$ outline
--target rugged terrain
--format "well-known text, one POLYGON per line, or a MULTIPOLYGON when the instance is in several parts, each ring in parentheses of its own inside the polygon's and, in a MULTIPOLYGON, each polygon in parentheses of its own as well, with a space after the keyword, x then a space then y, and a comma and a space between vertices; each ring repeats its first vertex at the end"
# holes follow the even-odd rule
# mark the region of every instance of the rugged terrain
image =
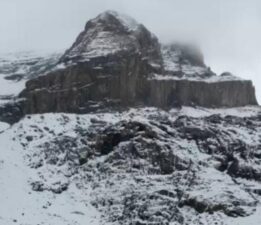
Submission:
POLYGON ((108 11, 89 21, 73 45, 64 54, 36 55, 21 54, 14 56, 0 57, 0 152, 0 224, 9 225, 83 225, 87 224, 110 225, 257 225, 261 223, 261 109, 257 104, 254 89, 251 81, 245 81, 226 72, 219 76, 206 66, 202 55, 196 47, 179 44, 161 45, 155 36, 135 20, 112 11, 108 11))
POLYGON ((212 110, 201 108, 183 108, 179 110, 163 111, 153 108, 133 109, 120 113, 107 113, 79 115, 71 114, 47 114, 28 116, 18 123, 9 128, 7 124, 1 124, 2 130, 0 137, 1 144, 0 183, 1 193, 0 202, 0 222, 5 225, 14 224, 26 225, 45 224, 69 225, 98 224, 167 224, 174 225, 189 224, 258 225, 261 220, 260 214, 261 172, 261 125, 261 111, 259 107, 212 110))
POLYGON ((135 106, 139 105, 148 106, 154 106, 163 108, 184 105, 198 105, 206 107, 235 107, 249 105, 256 105, 255 90, 251 82, 240 79, 228 73, 218 76, 205 65, 202 54, 196 47, 177 44, 173 44, 166 46, 161 45, 156 37, 144 26, 131 18, 119 14, 113 11, 108 11, 87 22, 84 30, 78 37, 72 46, 64 54, 60 59, 58 66, 60 69, 27 82, 26 88, 21 95, 25 100, 25 113, 63 112, 86 113, 100 108, 135 106))

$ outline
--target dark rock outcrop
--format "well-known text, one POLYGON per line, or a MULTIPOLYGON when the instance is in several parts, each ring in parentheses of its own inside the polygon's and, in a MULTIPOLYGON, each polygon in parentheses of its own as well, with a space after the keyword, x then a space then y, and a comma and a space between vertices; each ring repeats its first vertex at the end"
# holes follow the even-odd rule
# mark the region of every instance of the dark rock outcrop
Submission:
POLYGON ((120 102, 122 106, 134 105, 139 99, 142 100, 146 98, 145 77, 140 76, 140 74, 146 74, 150 69, 147 64, 144 63, 141 57, 136 53, 131 54, 127 52, 107 57, 103 57, 92 59, 88 62, 70 66, 69 68, 62 70, 56 71, 47 75, 28 81, 26 90, 21 94, 27 98, 27 105, 26 112, 30 113, 49 112, 83 112, 90 111, 94 104, 100 103, 106 106, 114 105, 120 102), (98 67, 102 61, 102 68, 98 67))
POLYGON ((250 105, 256 105, 255 90, 251 81, 239 80, 231 75, 217 76, 205 65, 202 54, 196 49, 188 46, 174 45, 161 47, 156 37, 152 34, 142 25, 130 18, 122 16, 115 12, 108 11, 87 23, 85 29, 79 36, 71 48, 67 50, 60 60, 60 66, 65 67, 27 82, 26 88, 20 95, 26 99, 25 113, 68 112, 84 113, 104 107, 148 105, 148 106, 169 107, 180 105, 198 105, 206 107, 230 107, 250 105))
POLYGON ((11 101, 11 102, 0 105, 0 121, 2 121, 6 122, 10 124, 13 124, 19 121, 24 115, 24 110, 25 104, 24 106, 24 101, 11 101))
POLYGON ((161 80, 153 79, 149 81, 150 92, 150 104, 154 106, 164 107, 168 106, 185 105, 189 105, 191 106, 196 105, 206 107, 235 107, 249 105, 257 105, 255 94, 255 90, 253 86, 251 81, 241 80, 220 81, 216 82, 211 82, 188 80, 161 80))

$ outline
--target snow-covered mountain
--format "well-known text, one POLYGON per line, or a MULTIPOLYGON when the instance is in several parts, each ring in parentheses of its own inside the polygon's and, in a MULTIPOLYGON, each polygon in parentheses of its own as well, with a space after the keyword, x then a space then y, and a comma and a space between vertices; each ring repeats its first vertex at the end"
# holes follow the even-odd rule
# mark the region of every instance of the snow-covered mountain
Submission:
POLYGON ((250 81, 246 81, 227 73, 218 76, 205 65, 202 53, 195 47, 178 44, 161 45, 156 37, 143 25, 131 18, 113 11, 107 11, 90 20, 72 46, 63 54, 42 55, 29 53, 0 56, 0 225, 90 225, 229 225, 260 225, 261 218, 261 108, 256 104, 254 87, 250 81))
POLYGON ((26 99, 24 109, 26 113, 61 112, 85 113, 103 109, 141 106, 154 106, 164 108, 182 105, 199 105, 205 107, 236 107, 248 105, 257 105, 255 94, 255 89, 251 81, 240 79, 228 73, 224 73, 219 77, 205 65, 202 54, 197 48, 185 45, 175 44, 167 46, 162 46, 156 37, 143 25, 128 17, 119 14, 113 11, 107 11, 87 22, 85 28, 78 36, 73 44, 61 57, 57 66, 57 70, 27 82, 26 88, 20 96, 26 99))
POLYGON ((160 66, 161 61, 159 44, 157 38, 141 24, 140 24, 132 18, 128 16, 120 14, 114 11, 107 11, 102 13, 95 18, 87 22, 84 31, 80 33, 73 45, 65 53, 60 60, 67 66, 73 63, 75 64, 104 56, 119 54, 123 52, 133 52, 137 51, 153 65, 160 66))

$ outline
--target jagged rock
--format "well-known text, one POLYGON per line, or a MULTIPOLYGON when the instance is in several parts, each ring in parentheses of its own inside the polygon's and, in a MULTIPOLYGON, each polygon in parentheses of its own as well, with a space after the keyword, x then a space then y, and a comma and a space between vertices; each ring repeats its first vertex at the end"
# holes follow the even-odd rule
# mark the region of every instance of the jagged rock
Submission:
POLYGON ((53 193, 58 194, 60 194, 68 189, 69 184, 67 183, 58 183, 57 185, 56 183, 56 187, 51 187, 50 189, 53 193))
POLYGON ((31 184, 33 192, 34 191, 40 192, 44 191, 44 184, 42 182, 36 181, 37 182, 32 182, 31 184))
POLYGON ((236 217, 240 216, 244 217, 250 215, 246 212, 245 212, 244 208, 238 207, 238 202, 234 201, 234 205, 230 205, 225 203, 221 204, 212 204, 206 201, 206 202, 198 200, 197 198, 191 198, 184 200, 181 204, 182 206, 186 205, 191 207, 198 211, 200 213, 208 213, 212 214, 218 211, 222 211, 223 212, 227 215, 232 217, 236 217))
POLYGON ((146 88, 144 83, 146 80, 146 75, 154 71, 162 71, 162 61, 159 44, 157 38, 153 35, 142 25, 132 22, 136 24, 135 28, 131 29, 121 20, 123 19, 113 12, 105 12, 87 23, 85 29, 79 36, 73 45, 62 57, 60 62, 66 65, 66 68, 27 82, 27 89, 21 94, 27 98, 27 105, 26 112, 32 113, 39 112, 57 111, 82 112, 91 110, 91 101, 102 102, 106 99, 110 102, 120 101, 120 105, 126 106, 135 104, 139 101, 146 99, 146 88))
POLYGON ((67 183, 63 183, 59 182, 50 187, 44 186, 46 185, 42 182, 38 181, 34 182, 31 183, 32 190, 37 192, 50 191, 56 194, 60 194, 68 189, 69 184, 67 183))
POLYGON ((113 151, 113 148, 120 144, 122 142, 124 142, 129 141, 135 137, 140 135, 145 136, 152 139, 152 138, 156 137, 156 134, 147 126, 141 123, 133 121, 133 122, 124 122, 115 127, 116 126, 110 127, 108 128, 103 131, 102 135, 98 137, 97 142, 97 148, 99 152, 103 155, 108 154, 113 151))
POLYGON ((231 163, 230 161, 230 165, 227 169, 228 174, 235 177, 239 177, 248 179, 253 180, 261 180, 261 170, 256 168, 254 168, 250 165, 241 165, 241 164, 238 159, 235 158, 231 163))
POLYGON ((160 51, 160 46, 156 37, 147 30, 143 25, 138 23, 133 19, 125 15, 122 15, 114 11, 106 11, 94 19, 87 22, 85 29, 78 37, 72 47, 66 51, 64 55, 61 57, 60 62, 67 63, 71 63, 88 60, 102 56, 115 55, 122 52, 137 53, 146 61, 153 65, 157 65, 161 68, 162 61, 160 51))
POLYGON ((197 47, 189 45, 177 44, 178 43, 174 44, 164 45, 162 47, 162 54, 165 72, 166 74, 171 75, 178 78, 189 78, 191 77, 206 78, 216 75, 205 65, 203 55, 197 47))
POLYGON ((255 90, 251 81, 240 80, 229 73, 218 77, 205 65, 202 54, 194 47, 177 44, 161 47, 156 37, 147 30, 144 26, 129 18, 112 11, 108 11, 91 20, 86 24, 85 29, 78 37, 72 47, 66 51, 60 60, 60 65, 56 68, 63 68, 27 82, 25 89, 20 96, 26 98, 25 113, 64 112, 71 112, 82 113, 104 108, 110 108, 143 105, 148 105, 160 107, 170 107, 184 105, 198 105, 208 107, 232 107, 248 105, 256 105, 255 90))
POLYGON ((0 106, 0 121, 2 121, 6 122, 10 124, 13 124, 19 121, 24 115, 24 101, 11 101, 11 102, 1 105, 0 106))
POLYGON ((106 155, 111 153, 108 158, 108 162, 121 161, 121 162, 115 165, 116 167, 123 168, 128 164, 128 159, 132 158, 132 169, 136 170, 142 168, 150 173, 156 173, 171 174, 175 169, 179 170, 183 170, 187 169, 189 161, 187 162, 174 155, 171 149, 168 145, 159 145, 156 141, 158 137, 151 127, 141 123, 133 121, 134 122, 124 122, 120 123, 115 126, 111 127, 105 129, 99 137, 98 135, 97 141, 96 148, 102 155, 106 155), (140 163, 140 159, 148 162, 144 165, 140 163), (144 139, 151 140, 146 142, 144 139))
POLYGON ((227 109, 219 110, 196 108, 183 108, 179 110, 175 109, 168 112, 153 108, 132 109, 126 112, 79 115, 71 114, 58 114, 34 115, 27 117, 16 126, 10 129, 15 129, 15 136, 19 138, 19 142, 28 144, 23 148, 28 160, 28 165, 36 172, 37 176, 32 178, 39 182, 35 189, 62 195, 72 194, 75 186, 77 190, 87 194, 80 195, 80 201, 88 201, 97 209, 102 218, 102 222, 114 224, 175 224, 205 224, 229 224, 228 219, 246 217, 251 216, 259 206, 260 192, 260 151, 260 128, 261 122, 258 115, 255 111, 260 111, 259 107, 249 107, 231 110, 227 109), (26 141, 29 134, 33 137, 32 141, 26 141), (68 193, 62 193, 68 189, 68 193))

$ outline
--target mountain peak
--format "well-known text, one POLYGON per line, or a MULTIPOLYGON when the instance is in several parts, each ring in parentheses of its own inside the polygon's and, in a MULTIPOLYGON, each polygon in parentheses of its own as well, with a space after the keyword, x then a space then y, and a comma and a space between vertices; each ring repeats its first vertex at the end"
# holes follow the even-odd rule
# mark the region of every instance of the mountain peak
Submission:
POLYGON ((113 18, 118 20, 122 25, 130 31, 134 31, 138 29, 141 24, 139 23, 133 18, 129 16, 118 12, 113 10, 107 10, 97 16, 94 20, 98 20, 109 21, 113 16, 113 18))
POLYGON ((157 38, 145 27, 129 17, 113 11, 105 11, 93 19, 88 21, 84 29, 79 35, 74 43, 64 54, 57 65, 58 69, 44 76, 26 82, 26 88, 19 96, 27 100, 23 110, 28 113, 59 112, 69 112, 84 113, 92 111, 118 107, 153 106, 164 108, 185 105, 195 105, 205 107, 236 107, 248 105, 257 105, 255 94, 255 89, 251 81, 244 81, 231 76, 217 76, 204 62, 203 55, 195 47, 179 45, 172 45, 165 47, 159 43, 157 38))
POLYGON ((74 64, 79 62, 88 61, 94 58, 98 58, 106 56, 113 55, 124 52, 141 54, 144 58, 148 58, 155 63, 160 63, 160 46, 156 37, 141 24, 140 24, 134 19, 126 15, 118 13, 119 12, 109 10, 99 14, 96 18, 89 20, 86 24, 84 31, 81 32, 72 46, 65 53, 61 59, 60 62, 68 64, 74 64))

